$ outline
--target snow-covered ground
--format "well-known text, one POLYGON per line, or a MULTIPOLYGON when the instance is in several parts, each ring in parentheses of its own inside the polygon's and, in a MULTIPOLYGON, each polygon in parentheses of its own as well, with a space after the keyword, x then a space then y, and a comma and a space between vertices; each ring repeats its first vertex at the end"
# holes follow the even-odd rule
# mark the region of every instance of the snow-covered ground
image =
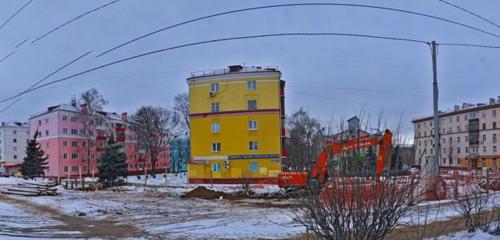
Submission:
MULTIPOLYGON (((267 199, 219 200, 187 199, 178 197, 199 186, 204 186, 210 189, 230 193, 242 190, 242 186, 235 184, 231 185, 187 184, 185 175, 168 174, 166 179, 161 173, 154 178, 148 178, 148 187, 144 187, 143 176, 139 179, 134 176, 128 177, 127 181, 130 185, 104 191, 92 192, 86 192, 67 190, 59 188, 60 195, 53 197, 16 197, 23 200, 27 200, 38 205, 57 209, 68 216, 99 221, 115 221, 119 224, 135 226, 141 230, 145 238, 194 239, 282 239, 298 236, 305 232, 304 228, 295 222, 293 209, 289 206, 295 204, 294 200, 267 199)), ((33 228, 38 222, 45 221, 62 239, 69 233, 59 226, 62 224, 49 215, 36 215, 0 200, 0 240, 12 232, 26 233, 26 237, 32 236, 33 228), (24 221, 8 221, 19 217, 24 221)), ((412 225, 422 223, 427 215, 426 223, 444 220, 459 215, 452 207, 452 200, 422 203, 412 209, 411 213, 403 218, 400 222, 412 225)), ((269 185, 251 185, 250 189, 257 194, 277 193, 281 191, 277 186, 269 185)), ((472 234, 466 233, 457 233, 456 235, 440 239, 462 239, 466 237, 486 237, 481 233, 472 234)), ((21 180, 0 178, 0 186, 14 184, 21 180)), ((491 196, 489 206, 493 205, 494 200, 498 206, 500 199, 500 193, 491 196)), ((494 238, 470 238, 474 239, 496 239, 494 238)), ((42 233, 38 236, 53 236, 42 233)), ((82 236, 76 233, 72 236, 82 236)))

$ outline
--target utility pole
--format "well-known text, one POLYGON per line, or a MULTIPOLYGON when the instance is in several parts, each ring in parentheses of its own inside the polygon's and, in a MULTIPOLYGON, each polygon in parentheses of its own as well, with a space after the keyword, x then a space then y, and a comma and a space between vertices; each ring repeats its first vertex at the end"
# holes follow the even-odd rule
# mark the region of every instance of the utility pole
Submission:
POLYGON ((437 43, 433 40, 431 44, 432 56, 433 80, 433 122, 434 128, 433 133, 434 131, 434 156, 433 160, 430 165, 430 170, 428 174, 432 177, 435 177, 439 175, 440 144, 439 123, 438 97, 439 96, 437 78, 437 43))
POLYGON ((438 98, 439 92, 438 94, 437 71, 437 44, 434 40, 431 43, 432 66, 433 70, 433 145, 434 155, 430 162, 429 159, 425 159, 425 163, 422 169, 422 175, 424 178, 424 198, 429 199, 429 200, 438 197, 436 195, 439 191, 438 187, 439 167, 440 146, 439 121, 438 98))

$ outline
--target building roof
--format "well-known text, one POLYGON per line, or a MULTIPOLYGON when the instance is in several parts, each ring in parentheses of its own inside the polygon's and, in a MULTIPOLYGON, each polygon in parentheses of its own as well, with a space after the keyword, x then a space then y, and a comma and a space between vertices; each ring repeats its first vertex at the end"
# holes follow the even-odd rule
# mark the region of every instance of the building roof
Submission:
POLYGON ((187 80, 188 82, 196 79, 197 80, 200 78, 205 78, 210 79, 215 77, 216 78, 229 75, 237 76, 238 75, 254 74, 271 73, 277 74, 281 77, 281 73, 276 66, 251 66, 231 65, 226 68, 201 71, 191 73, 189 78, 187 80))
POLYGON ((6 122, 1 122, 0 128, 5 127, 28 127, 28 124, 25 122, 13 121, 10 121, 6 122))
MULTIPOLYGON (((468 104, 464 104, 460 110, 457 105, 456 107, 455 105, 455 109, 452 111, 443 112, 445 111, 439 111, 439 117, 443 117, 452 116, 458 114, 491 109, 500 107, 500 101, 495 101, 497 102, 490 102, 490 104, 486 104, 482 103, 476 105, 468 104)), ((432 113, 428 115, 416 118, 412 120, 412 123, 420 122, 430 120, 433 118, 433 117, 432 113)))
MULTIPOLYGON (((73 105, 64 103, 62 104, 48 107, 47 110, 37 113, 31 116, 30 119, 46 114, 52 112, 60 110, 60 111, 75 112, 75 113, 79 111, 77 107, 73 105)), ((97 113, 103 116, 113 120, 122 121, 122 119, 121 115, 114 112, 98 111, 97 113)))

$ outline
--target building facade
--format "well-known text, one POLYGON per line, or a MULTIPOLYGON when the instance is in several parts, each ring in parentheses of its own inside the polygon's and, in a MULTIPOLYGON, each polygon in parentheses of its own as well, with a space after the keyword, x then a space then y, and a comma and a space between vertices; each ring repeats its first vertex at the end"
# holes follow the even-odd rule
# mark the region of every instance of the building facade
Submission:
POLYGON ((245 67, 237 65, 225 69, 198 73, 194 73, 187 80, 189 87, 190 103, 191 149, 192 157, 188 165, 188 177, 190 183, 238 183, 242 182, 263 183, 275 182, 281 170, 281 163, 286 154, 284 147, 285 132, 284 127, 284 87, 285 83, 281 78, 281 73, 277 68, 263 67, 245 67))
POLYGON ((190 141, 189 138, 178 138, 171 140, 169 145, 170 151, 170 172, 176 173, 183 172, 187 172, 187 162, 188 162, 191 155, 190 145, 190 141))
POLYGON ((27 142, 30 137, 29 132, 29 128, 27 123, 17 122, 2 122, 0 126, 0 165, 2 165, 2 168, 7 170, 9 169, 18 170, 24 159, 26 155, 26 148, 27 142))
MULTIPOLYGON (((97 112, 98 116, 94 127, 87 136, 84 125, 82 112, 75 105, 65 104, 49 107, 46 111, 33 115, 29 120, 29 130, 31 135, 38 131, 39 136, 38 140, 48 159, 48 168, 45 173, 48 177, 66 178, 64 177, 74 178, 84 176, 98 176, 98 172, 97 168, 100 155, 103 152, 109 137, 113 136, 116 142, 123 144, 123 151, 125 151, 129 174, 144 174, 144 168, 150 172, 152 167, 150 161, 143 156, 140 152, 137 145, 137 138, 134 132, 130 128, 127 113, 118 114, 107 112, 97 112), (88 137, 90 134, 90 145, 87 147, 88 137)), ((169 166, 169 156, 168 152, 160 153, 156 168, 158 172, 164 172, 169 166)))
MULTIPOLYGON (((500 166, 500 146, 499 142, 500 134, 500 96, 498 99, 490 98, 488 104, 481 103, 476 105, 465 103, 461 106, 455 105, 453 111, 447 112, 439 113, 440 155, 439 163, 440 167, 462 167, 472 169, 484 168, 498 170, 500 166)), ((434 149, 432 120, 432 116, 412 120, 414 128, 415 162, 421 165, 426 161, 430 161, 434 155, 434 149)))

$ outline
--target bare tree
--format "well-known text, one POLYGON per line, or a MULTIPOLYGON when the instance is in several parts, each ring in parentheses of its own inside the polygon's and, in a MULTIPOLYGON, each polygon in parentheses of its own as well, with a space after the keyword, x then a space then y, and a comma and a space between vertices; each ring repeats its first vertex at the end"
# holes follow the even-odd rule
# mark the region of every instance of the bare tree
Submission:
POLYGON ((189 95, 186 93, 182 93, 177 95, 176 95, 174 99, 174 105, 173 110, 174 110, 180 114, 182 118, 181 125, 185 130, 189 131, 190 127, 190 120, 189 118, 190 110, 189 95))
POLYGON ((321 150, 323 144, 322 142, 323 130, 318 120, 309 116, 310 115, 301 108, 287 119, 287 130, 289 134, 286 144, 287 153, 286 164, 291 170, 303 170, 307 163, 316 160, 321 150))
POLYGON ((86 174, 89 175, 91 167, 91 161, 90 157, 94 144, 91 143, 93 139, 96 128, 96 124, 102 119, 98 113, 100 111, 102 111, 103 107, 108 103, 99 92, 95 89, 89 89, 81 94, 78 100, 79 104, 78 106, 80 114, 82 118, 83 128, 83 134, 86 140, 86 157, 82 160, 87 162, 87 168, 86 174))
POLYGON ((299 198, 300 206, 296 212, 296 219, 319 239, 339 240, 352 239, 358 240, 373 239, 382 239, 392 230, 399 226, 399 220, 409 212, 410 208, 408 203, 416 184, 408 177, 387 177, 379 181, 373 178, 336 176, 332 178, 325 187, 319 190, 311 187, 299 198))
POLYGON ((138 144, 139 148, 144 150, 152 165, 152 172, 155 173, 156 164, 160 153, 167 151, 170 140, 174 137, 176 129, 178 126, 180 121, 179 116, 176 112, 160 107, 144 106, 139 109, 132 117, 134 128, 138 138, 138 144))

